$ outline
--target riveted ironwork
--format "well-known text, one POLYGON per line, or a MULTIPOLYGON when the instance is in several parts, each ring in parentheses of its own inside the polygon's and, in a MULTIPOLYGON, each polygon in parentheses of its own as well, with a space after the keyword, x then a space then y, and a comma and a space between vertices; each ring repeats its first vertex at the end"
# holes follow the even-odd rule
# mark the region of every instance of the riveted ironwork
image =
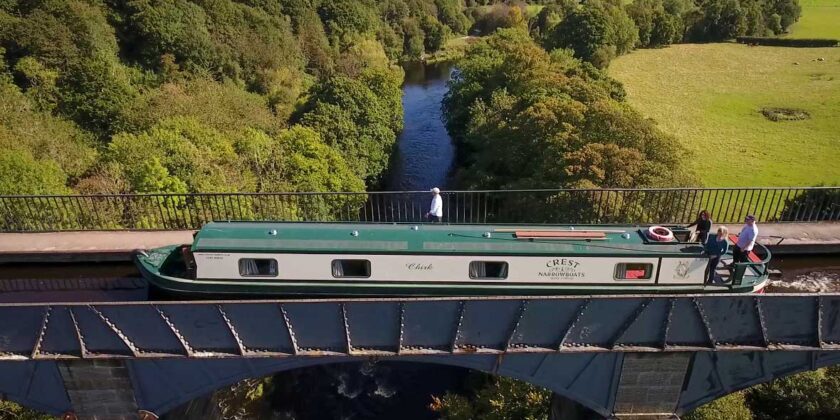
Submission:
POLYGON ((30 358, 34 360, 38 358, 40 351, 44 335, 46 331, 49 320, 50 315, 52 312, 52 307, 47 307, 44 311, 44 315, 35 345, 31 354, 30 358))
POLYGON ((16 322, 0 322, 0 360, 27 360, 89 358, 209 358, 321 356, 386 356, 608 352, 736 351, 753 350, 840 351, 840 294, 784 294, 778 295, 720 294, 712 295, 627 295, 605 296, 406 298, 365 299, 91 303, 85 304, 0 304, 0 314, 16 322))
POLYGON ((452 336, 451 345, 449 346, 450 352, 454 353, 458 345, 458 340, 460 336, 461 328, 463 322, 465 309, 466 306, 464 301, 458 301, 458 316, 452 336))
POLYGON ((574 317, 571 322, 567 325, 561 338, 557 346, 557 350, 563 349, 568 338, 570 333, 577 324, 580 319, 581 319, 592 300, 587 298, 578 308, 574 317))

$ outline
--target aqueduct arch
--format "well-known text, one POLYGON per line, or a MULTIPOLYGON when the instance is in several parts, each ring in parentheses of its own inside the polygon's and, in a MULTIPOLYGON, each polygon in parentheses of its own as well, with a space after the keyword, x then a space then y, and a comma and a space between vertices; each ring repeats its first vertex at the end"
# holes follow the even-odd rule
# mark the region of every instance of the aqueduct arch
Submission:
MULTIPOLYGON (((746 387, 798 372, 840 363, 840 354, 832 352, 786 351, 745 351, 707 352, 673 353, 565 353, 489 355, 445 355, 381 357, 374 360, 417 362, 462 367, 519 379, 548 389, 606 416, 626 414, 634 411, 632 407, 665 407, 673 399, 672 413, 681 414, 714 399, 746 387), (669 383, 668 375, 675 379, 677 370, 667 367, 684 365, 679 383, 669 383)), ((185 403, 242 380, 310 366, 372 360, 370 357, 326 356, 320 357, 254 358, 187 360, 178 359, 128 360, 121 362, 127 372, 136 407, 161 415, 185 403)), ((54 414, 70 411, 75 407, 68 393, 68 378, 59 371, 74 363, 96 364, 88 361, 5 361, 0 363, 0 395, 34 409, 54 414)), ((109 361, 106 370, 114 371, 113 362, 109 361)), ((76 380, 86 381, 79 375, 76 380)))

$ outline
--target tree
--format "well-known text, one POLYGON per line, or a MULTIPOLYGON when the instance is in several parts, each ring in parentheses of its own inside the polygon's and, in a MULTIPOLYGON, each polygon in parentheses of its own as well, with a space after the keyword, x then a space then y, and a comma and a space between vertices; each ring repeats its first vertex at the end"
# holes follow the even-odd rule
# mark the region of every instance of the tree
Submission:
POLYGON ((67 177, 55 162, 48 160, 36 160, 29 152, 22 150, 6 150, 0 156, 0 195, 19 195, 32 194, 36 195, 55 194, 66 194, 70 191, 66 186, 67 177))
POLYGON ((283 131, 275 138, 270 138, 264 133, 251 130, 238 143, 238 147, 257 177, 259 191, 364 191, 363 180, 353 174, 346 160, 336 151, 325 144, 317 132, 307 127, 296 125, 283 131))
POLYGON ((833 418, 840 414, 840 399, 837 398, 836 391, 840 385, 840 366, 831 367, 784 377, 767 383, 756 386, 746 391, 746 400, 756 420, 785 419, 806 419, 833 418))
MULTIPOLYGON (((92 136, 84 131, 74 123, 44 112, 42 107, 38 104, 39 98, 24 93, 7 77, 0 74, 0 148, 4 151, 16 150, 23 151, 44 161, 51 161, 57 164, 70 181, 80 177, 93 165, 98 156, 92 136)), ((22 59, 19 63, 29 61, 22 59)))
POLYGON ((124 128, 126 111, 137 96, 137 91, 131 84, 125 69, 122 65, 109 59, 94 59, 84 60, 70 66, 60 79, 58 110, 81 126, 93 132, 102 140, 124 128))
POLYGON ((0 400, 0 419, 9 420, 49 420, 54 419, 54 416, 39 413, 21 406, 10 401, 0 400))
POLYGON ((376 94, 364 81, 351 79, 345 76, 335 76, 325 82, 319 90, 313 94, 300 119, 300 123, 317 131, 327 144, 339 151, 350 164, 357 176, 364 179, 374 178, 380 175, 386 167, 391 149, 396 139, 396 133, 401 127, 401 106, 396 106, 401 94, 396 76, 390 78, 385 74, 371 69, 372 73, 367 73, 370 85, 377 88, 376 94))
POLYGON ((226 191, 247 191, 253 189, 254 179, 250 172, 241 170, 240 160, 235 152, 233 139, 190 118, 171 118, 158 123, 146 132, 137 135, 125 133, 115 136, 108 148, 108 159, 121 165, 133 191, 142 192, 203 192, 226 191), (156 189, 161 191, 149 191, 156 189))
POLYGON ((514 379, 503 377, 493 377, 485 374, 473 373, 471 379, 473 383, 471 393, 467 396, 456 394, 448 393, 441 397, 434 396, 430 408, 439 414, 442 420, 469 420, 476 419, 499 420, 517 419, 526 420, 542 420, 548 418, 552 392, 514 379))
POLYGON ((469 28, 470 22, 461 8, 460 0, 435 0, 435 4, 438 10, 438 17, 441 22, 449 27, 453 33, 462 34, 466 34, 469 28))
POLYGON ((638 29, 622 7, 611 3, 594 0, 585 4, 567 16, 562 22, 555 26, 553 33, 549 36, 546 45, 549 49, 558 48, 571 48, 577 57, 591 62, 600 68, 606 67, 611 59, 618 55, 630 52, 638 40, 638 29))
POLYGON ((626 6, 626 12, 635 23, 638 29, 638 40, 637 45, 640 47, 658 47, 681 41, 683 28, 681 16, 667 11, 662 0, 635 0, 634 2, 626 6))
POLYGON ((334 38, 338 41, 344 41, 348 35, 359 34, 374 33, 378 23, 376 11, 374 4, 369 0, 332 0, 323 2, 319 7, 318 12, 320 16, 328 35, 334 38))
POLYGON ((460 71, 444 101, 448 126, 458 142, 462 154, 458 179, 462 188, 560 188, 565 187, 616 188, 687 184, 691 178, 683 171, 684 153, 673 139, 622 102, 624 90, 601 71, 560 51, 550 55, 540 48, 522 31, 506 29, 499 31, 473 47, 459 66, 460 71))
POLYGON ((426 15, 421 21, 421 28, 425 34, 424 43, 425 51, 429 52, 433 52, 442 48, 448 36, 447 28, 436 19, 435 17, 426 15))
POLYGON ((752 420, 753 416, 746 404, 744 392, 735 392, 706 404, 686 414, 682 418, 686 420, 718 420, 722 419, 731 420, 752 420))
POLYGON ((205 71, 218 72, 222 71, 222 62, 213 43, 208 25, 208 16, 200 6, 186 0, 176 0, 163 2, 151 0, 134 0, 126 3, 124 7, 116 10, 123 12, 120 21, 119 33, 123 43, 132 47, 127 52, 129 56, 139 60, 149 68, 157 68, 163 54, 172 54, 180 66, 191 72, 205 71))
POLYGON ((404 35, 403 56, 409 60, 418 60, 423 56, 425 49, 425 34, 416 19, 412 18, 406 18, 402 24, 402 28, 404 35))

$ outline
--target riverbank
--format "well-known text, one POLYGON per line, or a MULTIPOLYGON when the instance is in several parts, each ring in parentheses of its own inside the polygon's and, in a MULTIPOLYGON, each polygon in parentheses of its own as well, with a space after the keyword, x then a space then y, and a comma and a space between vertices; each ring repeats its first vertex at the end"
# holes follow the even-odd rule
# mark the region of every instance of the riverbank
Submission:
POLYGON ((436 52, 423 56, 423 61, 428 64, 433 64, 445 62, 453 62, 463 57, 465 54, 468 47, 480 40, 480 37, 474 36, 464 36, 460 37, 449 39, 441 49, 436 52))

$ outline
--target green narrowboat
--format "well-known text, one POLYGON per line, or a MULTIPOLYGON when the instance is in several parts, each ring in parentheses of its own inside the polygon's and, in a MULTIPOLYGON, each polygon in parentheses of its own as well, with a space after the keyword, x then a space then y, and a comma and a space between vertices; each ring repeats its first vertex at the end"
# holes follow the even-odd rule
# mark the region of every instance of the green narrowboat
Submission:
POLYGON ((271 297, 470 296, 474 295, 505 296, 535 295, 760 292, 767 283, 770 252, 758 243, 747 262, 732 263, 731 255, 726 255, 715 269, 715 282, 706 282, 709 259, 700 244, 688 241, 691 232, 681 227, 655 226, 388 224, 237 222, 211 222, 195 234, 193 243, 138 251, 134 258, 143 275, 155 289, 183 297, 271 297))

